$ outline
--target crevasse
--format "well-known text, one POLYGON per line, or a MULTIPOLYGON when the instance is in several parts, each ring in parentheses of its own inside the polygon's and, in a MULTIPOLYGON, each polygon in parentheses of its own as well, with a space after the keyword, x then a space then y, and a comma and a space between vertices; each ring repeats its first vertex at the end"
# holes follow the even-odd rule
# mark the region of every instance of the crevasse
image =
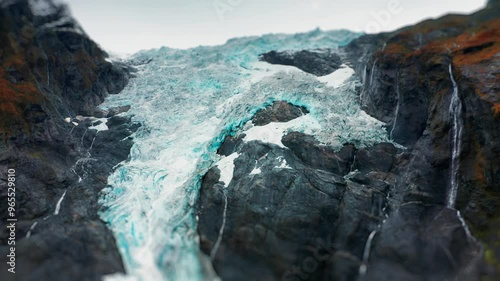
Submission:
POLYGON ((202 177, 210 167, 219 161, 216 151, 226 136, 234 133, 248 121, 256 111, 276 100, 283 100, 309 108, 310 116, 294 123, 289 129, 307 132, 316 136, 321 141, 338 148, 347 141, 362 146, 388 140, 382 123, 370 117, 360 109, 354 88, 359 81, 352 77, 344 83, 323 83, 316 78, 293 67, 272 65, 258 61, 258 54, 272 50, 291 50, 333 47, 345 44, 360 35, 346 31, 325 32, 316 30, 309 33, 290 35, 270 35, 229 40, 225 45, 213 47, 201 47, 185 50, 177 50, 164 47, 157 50, 143 51, 131 57, 131 63, 151 61, 139 66, 137 75, 120 95, 111 96, 103 103, 104 108, 126 105, 132 106, 128 114, 133 115, 133 120, 142 124, 141 129, 134 134, 134 142, 129 159, 118 167, 108 180, 109 186, 102 191, 100 199, 102 219, 108 223, 114 234, 128 274, 108 276, 105 280, 128 280, 159 281, 163 280, 188 281, 204 280, 205 274, 201 263, 196 226, 195 206, 202 177))

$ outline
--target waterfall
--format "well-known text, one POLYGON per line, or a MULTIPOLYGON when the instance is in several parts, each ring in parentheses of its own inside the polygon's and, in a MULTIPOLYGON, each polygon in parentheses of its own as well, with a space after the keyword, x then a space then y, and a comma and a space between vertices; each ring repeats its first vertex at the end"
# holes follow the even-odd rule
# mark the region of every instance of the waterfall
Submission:
POLYGON ((66 189, 58 201, 56 205, 55 212, 54 210, 54 215, 58 215, 60 211, 61 205, 62 202, 66 194, 67 190, 66 189))
POLYGON ((367 65, 365 64, 363 71, 362 82, 365 83, 366 83, 367 69, 367 65))
POLYGON ((227 188, 224 188, 223 194, 224 196, 224 205, 223 218, 221 227, 219 231, 219 235, 215 245, 212 250, 210 256, 211 260, 215 260, 214 259, 219 248, 220 244, 222 241, 222 239, 226 222, 226 218, 228 202, 227 193, 227 188))
POLYGON ((458 177, 460 166, 460 159, 462 139, 463 123, 462 118, 461 120, 462 104, 459 95, 458 87, 456 81, 453 76, 452 66, 450 63, 449 67, 449 71, 450 79, 452 83, 453 87, 453 91, 450 104, 449 111, 451 118, 452 116, 453 125, 451 131, 452 136, 451 139, 452 149, 451 153, 452 157, 450 171, 450 183, 447 201, 447 207, 454 208, 455 203, 457 195, 458 187, 458 177))
POLYGON ((375 71, 376 73, 376 63, 378 62, 378 58, 373 62, 370 75, 368 82, 364 81, 366 78, 366 65, 365 68, 365 73, 363 78, 363 82, 365 86, 363 89, 363 90, 360 97, 360 102, 362 106, 366 95, 370 93, 371 92, 369 92, 372 87, 374 76, 375 71))
POLYGON ((25 237, 28 238, 30 238, 32 233, 32 232, 38 223, 38 221, 37 221, 33 223, 30 228, 25 237))
POLYGON ((460 212, 460 211, 457 210, 457 216, 460 221, 463 228, 469 241, 471 241, 479 245, 481 245, 477 240, 472 234, 465 221, 460 212))
POLYGON ((378 61, 378 57, 374 62, 372 66, 370 78, 369 83, 370 87, 371 87, 373 82, 374 76, 375 71, 376 73, 376 64, 378 61))
MULTIPOLYGON (((397 104, 395 112, 395 115, 392 128, 390 132, 390 139, 393 140, 393 133, 397 123, 400 109, 400 90, 399 83, 399 79, 398 77, 396 84, 397 82, 396 86, 397 104)), ((398 75, 399 77, 399 74, 398 75)))
POLYGON ((367 273, 368 264, 370 256, 374 238, 378 232, 389 218, 388 209, 390 208, 390 204, 389 202, 391 197, 391 193, 389 190, 385 198, 386 201, 382 209, 382 212, 384 216, 384 218, 382 222, 378 224, 376 228, 371 232, 366 241, 362 259, 362 262, 359 268, 359 276, 363 276, 367 273))
POLYGON ((359 275, 363 276, 365 275, 367 270, 367 266, 369 259, 371 250, 372 242, 374 238, 377 233, 377 230, 375 230, 370 233, 370 234, 365 245, 362 264, 359 269, 359 275))

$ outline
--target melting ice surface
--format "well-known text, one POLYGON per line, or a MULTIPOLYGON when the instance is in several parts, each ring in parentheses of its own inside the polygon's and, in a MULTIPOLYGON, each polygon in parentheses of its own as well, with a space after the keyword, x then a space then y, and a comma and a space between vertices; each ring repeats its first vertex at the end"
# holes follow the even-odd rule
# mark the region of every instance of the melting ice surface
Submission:
MULTIPOLYGON (((103 190, 100 200, 102 207, 101 218, 108 223, 114 234, 128 274, 108 276, 105 280, 128 280, 159 281, 163 280, 188 281, 204 280, 205 275, 200 258, 194 206, 198 196, 201 178, 213 164, 231 168, 231 163, 226 163, 215 153, 226 135, 233 134, 247 122, 255 112, 276 100, 283 100, 309 108, 310 114, 306 117, 291 123, 290 127, 277 129, 280 135, 286 130, 303 131, 314 135, 322 142, 338 148, 346 141, 362 146, 388 140, 382 124, 361 111, 354 88, 359 81, 352 77, 352 70, 342 69, 339 74, 320 80, 293 67, 272 65, 258 61, 258 54, 272 50, 293 50, 332 47, 346 44, 359 35, 345 31, 324 32, 317 30, 309 33, 293 35, 271 35, 230 40, 225 45, 214 47, 201 47, 185 50, 162 48, 158 50, 144 51, 132 56, 132 62, 151 61, 140 66, 137 75, 121 94, 108 97, 103 108, 126 105, 132 106, 128 114, 143 125, 134 136, 135 143, 131 151, 130 159, 117 168, 109 179, 109 187, 103 190), (334 81, 335 76, 343 81, 334 81)), ((281 144, 271 133, 260 139, 281 144)), ((232 176, 223 179, 227 186, 232 176)), ((248 134, 251 139, 259 139, 252 133, 248 134)))

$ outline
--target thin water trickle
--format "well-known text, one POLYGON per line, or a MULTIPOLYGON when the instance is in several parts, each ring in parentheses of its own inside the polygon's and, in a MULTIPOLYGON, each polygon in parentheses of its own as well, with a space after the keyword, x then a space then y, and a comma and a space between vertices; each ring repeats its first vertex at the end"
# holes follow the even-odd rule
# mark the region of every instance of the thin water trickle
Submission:
POLYGON ((95 136, 94 136, 90 146, 88 150, 88 157, 92 156, 91 155, 91 153, 90 153, 93 147, 95 141, 99 132, 100 131, 97 131, 95 136))
POLYGON ((452 149, 451 154, 450 181, 448 196, 447 201, 447 207, 454 209, 458 190, 458 181, 460 166, 460 160, 462 140, 463 122, 461 117, 462 109, 462 103, 459 96, 459 92, 457 84, 452 71, 452 66, 450 63, 449 67, 449 71, 450 79, 452 83, 453 87, 453 91, 450 103, 449 112, 452 119, 451 138, 451 143, 452 149))
MULTIPOLYGON (((396 82, 396 88, 397 104, 395 112, 395 115, 392 128, 390 132, 390 134, 389 138, 392 140, 394 140, 393 134, 397 124, 400 109, 401 99, 399 82, 399 78, 398 78, 396 82)), ((399 72, 398 75, 399 76, 399 72)))
MULTIPOLYGON (((375 73, 377 69, 376 65, 378 61, 378 57, 373 63, 372 66, 369 79, 366 83, 366 81, 362 82, 365 84, 361 93, 360 100, 361 105, 365 105, 364 104, 367 94, 368 96, 371 92, 373 86, 374 76, 375 78, 375 73)), ((366 70, 367 72, 366 65, 365 66, 365 70, 364 79, 362 80, 366 79, 366 70)))
POLYGON ((28 238, 30 238, 32 234, 32 232, 37 225, 38 223, 38 221, 37 221, 33 223, 30 228, 25 237, 28 238))
POLYGON ((58 201, 56 205, 55 212, 54 210, 54 215, 58 215, 60 211, 62 202, 64 199, 66 195, 67 190, 66 189, 58 201))
POLYGON ((218 237, 216 243, 211 252, 210 256, 211 260, 214 260, 215 257, 222 241, 223 236, 226 222, 227 211, 228 203, 227 190, 225 187, 223 192, 224 200, 224 207, 222 220, 222 224, 220 228, 218 237))
POLYGON ((377 233, 377 230, 375 230, 370 233, 370 234, 365 245, 363 256, 362 264, 359 269, 359 275, 363 276, 364 275, 366 274, 367 268, 368 263, 370 255, 372 244, 372 242, 374 238, 377 233))

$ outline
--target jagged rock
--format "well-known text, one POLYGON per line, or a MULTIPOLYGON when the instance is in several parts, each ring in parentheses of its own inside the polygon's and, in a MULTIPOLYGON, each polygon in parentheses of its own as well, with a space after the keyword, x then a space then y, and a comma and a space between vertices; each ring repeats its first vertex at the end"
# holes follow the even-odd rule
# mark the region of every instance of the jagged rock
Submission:
POLYGON ((475 280, 480 273, 481 253, 481 246, 468 238, 467 231, 457 216, 457 212, 453 210, 434 205, 427 205, 417 202, 402 205, 388 220, 374 238, 372 253, 366 275, 362 276, 359 280, 445 280, 453 277, 457 280, 475 280))
MULTIPOLYGON (((491 28, 498 20, 498 6, 489 3, 489 7, 469 16, 450 15, 436 20, 430 20, 395 32, 377 35, 364 36, 354 41, 344 48, 351 64, 360 77, 364 77, 364 89, 360 96, 365 109, 371 115, 388 123, 388 130, 393 140, 410 148, 396 159, 399 182, 394 197, 403 203, 408 202, 418 202, 431 205, 445 205, 450 182, 451 145, 452 119, 449 108, 453 87, 452 79, 456 80, 458 93, 463 106, 460 116, 464 122, 460 161, 458 198, 456 207, 462 211, 474 234, 481 239, 489 253, 488 264, 496 266, 483 272, 479 269, 484 266, 473 262, 479 254, 469 259, 473 274, 464 279, 457 265, 455 275, 464 280, 479 280, 480 276, 488 280, 495 280, 499 278, 500 249, 493 241, 498 240, 497 232, 499 228, 497 212, 500 206, 499 184, 500 174, 498 159, 489 157, 499 151, 500 123, 498 119, 498 77, 488 73, 498 73, 500 66, 495 58, 500 46, 497 39, 500 35, 497 28, 491 28), (448 42, 453 42, 453 47, 448 48, 448 42)), ((423 277, 408 268, 403 268, 395 263, 386 263, 385 267, 368 273, 367 280, 392 279, 397 275, 381 277, 383 272, 397 272, 409 280, 431 280, 435 277, 423 277)), ((461 246, 454 246, 464 252, 453 253, 460 256, 468 251, 468 245, 463 240, 461 246)), ((420 272, 428 271, 426 261, 418 260, 420 272)), ((388 257, 380 257, 381 261, 372 261, 379 265, 388 257)), ((398 250, 399 256, 404 255, 404 250, 398 250)), ((423 224, 431 223, 424 220, 423 224)))
MULTIPOLYGON (((488 8, 469 16, 452 15, 428 21, 390 33, 362 36, 341 49, 342 61, 353 68, 364 84, 360 97, 364 109, 371 115, 387 123, 388 132, 392 139, 406 147, 403 151, 391 144, 379 144, 364 149, 346 145, 340 153, 318 143, 313 137, 298 133, 290 133, 281 140, 286 149, 255 142, 245 143, 240 140, 227 139, 231 144, 231 153, 242 153, 235 161, 235 174, 228 187, 219 182, 217 168, 210 170, 203 182, 199 204, 200 225, 198 230, 202 239, 202 250, 213 257, 213 265, 223 280, 390 280, 498 280, 498 242, 499 171, 500 163, 493 156, 499 154, 499 123, 498 77, 488 73, 497 73, 499 66, 495 57, 498 52, 498 8, 490 2, 488 8), (451 133, 450 100, 453 89, 452 77, 456 80, 460 98, 463 104, 461 115, 464 121, 457 207, 465 215, 464 223, 457 211, 444 207, 450 182, 451 133), (318 238, 330 235, 333 240, 330 255, 323 261, 314 260, 314 248, 319 245, 305 236, 318 238), (270 154, 284 157, 291 169, 277 172, 267 163, 260 167, 261 156, 270 154), (229 198, 224 236, 218 237, 225 201, 224 193, 229 198), (309 205, 314 194, 307 187, 333 199, 329 204, 317 198, 313 207, 309 205), (473 234, 482 240, 486 256, 485 262, 482 245, 470 235, 465 222, 469 223, 473 234), (286 212, 273 206, 275 197, 287 207, 286 212), (290 219, 288 212, 297 218, 281 228, 280 222, 290 219), (222 238, 217 252, 212 252, 218 238, 222 238), (316 216, 319 209, 329 215, 316 216)), ((292 52, 269 52, 260 59, 273 63, 292 65, 307 71, 310 62, 318 58, 313 53, 297 52, 309 57, 305 63, 297 61, 292 52)))
MULTIPOLYGON (((293 132, 283 137, 282 142, 291 149, 256 141, 240 142, 238 146, 232 145, 231 153, 239 153, 234 162, 234 172, 232 180, 227 187, 219 180, 220 172, 216 165, 204 176, 198 206, 199 224, 198 228, 202 250, 211 257, 216 271, 223 280, 292 280, 297 277, 306 280, 317 280, 329 275, 334 280, 348 280, 356 276, 361 262, 366 238, 383 217, 382 210, 391 185, 380 182, 376 173, 364 174, 366 186, 344 178, 352 166, 356 149, 351 145, 346 145, 339 153, 321 145, 311 136, 293 132), (317 265, 309 272, 303 269, 312 260, 317 265), (223 235, 218 236, 223 220, 225 224, 223 235), (321 253, 320 258, 313 258, 316 250, 321 253), (227 197, 227 207, 225 220, 224 213, 227 197)), ((379 157, 380 153, 394 153, 398 151, 381 145, 370 149, 369 160, 375 162, 371 157, 379 157)), ((383 167, 378 172, 383 174, 387 172, 387 168, 383 167)), ((229 142, 234 143, 234 138, 226 138, 229 142)), ((229 145, 223 142, 222 147, 229 145)))
MULTIPOLYGON (((16 247, 16 280, 100 280, 103 275, 125 271, 111 232, 98 217, 98 192, 107 185, 107 178, 117 164, 127 158, 133 141, 128 138, 138 127, 129 118, 115 117, 110 119, 109 130, 99 132, 89 129, 93 121, 93 113, 99 111, 95 108, 109 94, 118 94, 128 82, 130 69, 124 65, 105 61, 107 54, 85 35, 75 20, 71 18, 65 5, 56 4, 51 1, 45 1, 49 8, 42 13, 31 6, 32 0, 5 1, 0 6, 0 54, 0 138, 0 170, 16 169, 17 236, 16 247), (90 117, 77 119, 78 115, 90 117)), ((0 235, 0 253, 5 258, 9 247, 6 243, 7 232, 3 226, 0 235)), ((0 200, 7 203, 7 194, 5 173, 1 172, 0 200)), ((0 266, 0 280, 13 280, 13 275, 7 272, 7 264, 3 261, 0 266)), ((6 204, 0 204, 1 220, 5 221, 7 215, 6 204)))
POLYGON ((245 136, 245 134, 241 134, 239 135, 234 137, 230 136, 227 136, 224 141, 220 148, 218 149, 217 153, 220 155, 224 156, 228 156, 237 151, 243 144, 243 140, 242 140, 245 136))
POLYGON ((326 49, 319 49, 317 50, 285 51, 280 52, 278 51, 272 51, 261 55, 260 60, 273 64, 278 64, 298 67, 299 69, 317 76, 322 76, 330 74, 339 69, 342 64, 342 59, 338 50, 326 49))
POLYGON ((252 123, 257 126, 263 126, 268 124, 272 122, 287 122, 306 114, 310 112, 306 108, 302 107, 295 106, 287 102, 281 101, 277 101, 261 110, 258 111, 252 118, 252 123))
POLYGON ((296 156, 308 165, 314 168, 332 172, 341 175, 345 175, 350 172, 352 162, 354 157, 355 149, 353 145, 346 145, 338 154, 332 149, 319 143, 314 137, 293 131, 285 136, 282 141, 284 145, 292 150, 296 156), (316 157, 312 157, 313 154, 316 157))

